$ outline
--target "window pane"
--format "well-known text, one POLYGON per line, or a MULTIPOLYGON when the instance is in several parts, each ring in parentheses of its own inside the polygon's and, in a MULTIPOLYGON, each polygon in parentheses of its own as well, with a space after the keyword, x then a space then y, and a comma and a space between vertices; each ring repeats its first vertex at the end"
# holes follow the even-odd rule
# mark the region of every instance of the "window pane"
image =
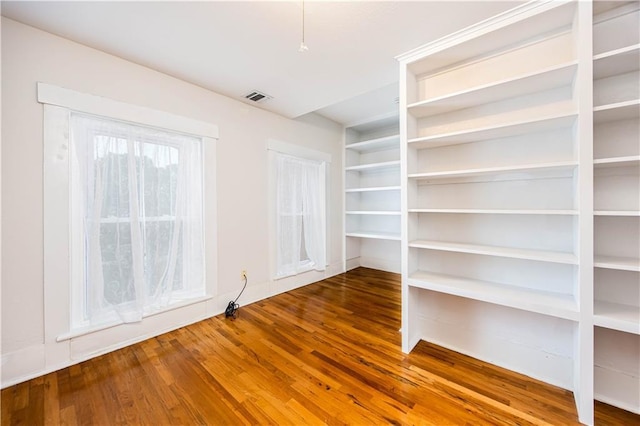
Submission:
POLYGON ((148 143, 142 144, 144 170, 144 187, 142 192, 144 195, 143 203, 145 216, 151 217, 156 216, 171 216, 175 215, 176 202, 176 194, 178 179, 178 169, 180 156, 178 148, 148 143))
POLYGON ((138 201, 139 225, 143 239, 145 295, 151 297, 168 289, 182 289, 182 238, 175 220, 179 157, 179 149, 165 145, 136 142, 128 145, 126 140, 100 135, 95 138, 96 173, 106 172, 102 182, 105 194, 102 205, 103 218, 122 223, 101 228, 100 242, 102 254, 104 289, 104 297, 109 303, 118 304, 134 300, 135 290, 133 279, 131 237, 129 199, 130 194, 129 179, 129 166, 134 165, 138 194, 144 194, 138 201), (172 247, 175 231, 176 247, 172 247), (129 149, 132 145, 134 149, 130 156, 129 149))
POLYGON ((110 217, 129 217, 129 185, 127 144, 125 139, 118 138, 99 135, 94 137, 94 176, 100 176, 100 181, 96 180, 96 185, 101 185, 93 190, 97 191, 102 190, 101 217, 105 218, 110 217))
POLYGON ((133 285, 131 235, 130 224, 125 222, 114 222, 100 224, 100 245, 102 257, 102 267, 104 287, 104 298, 110 303, 116 305, 134 300, 135 294, 135 289, 133 285))
POLYGON ((301 222, 301 232, 300 239, 301 237, 300 258, 300 263, 304 263, 310 260, 307 252, 305 238, 304 220, 302 217, 301 222))
POLYGON ((312 267, 319 270, 324 270, 326 263, 326 224, 325 167, 323 163, 278 153, 275 158, 276 172, 276 188, 277 242, 276 277, 283 277, 296 274, 312 267))
POLYGON ((182 239, 179 231, 177 234, 177 248, 173 266, 171 263, 172 238, 175 226, 174 220, 157 220, 144 223, 145 254, 144 259, 144 272, 147 294, 152 295, 165 289, 182 289, 182 266, 183 262, 182 239), (172 283, 168 282, 171 267, 174 269, 172 283))
POLYGON ((85 269, 83 288, 79 290, 87 306, 73 308, 86 313, 86 318, 101 320, 106 312, 116 312, 126 321, 134 321, 142 317, 140 309, 149 312, 183 299, 204 294, 204 275, 202 191, 202 148, 200 139, 92 117, 72 116, 73 148, 82 162, 77 171, 85 182, 84 193, 79 196, 84 202, 85 269))

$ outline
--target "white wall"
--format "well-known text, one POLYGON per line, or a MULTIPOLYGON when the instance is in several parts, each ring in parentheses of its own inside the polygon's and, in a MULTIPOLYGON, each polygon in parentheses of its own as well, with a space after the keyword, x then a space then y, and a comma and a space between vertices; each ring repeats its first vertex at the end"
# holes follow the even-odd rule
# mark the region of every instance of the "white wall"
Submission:
MULTIPOLYGON (((217 205, 207 204, 205 215, 209 217, 217 216, 217 241, 218 257, 207 263, 209 280, 217 280, 218 296, 201 308, 192 308, 156 320, 152 325, 128 334, 126 340, 130 342, 221 312, 230 299, 235 297, 241 288, 240 270, 248 270, 249 285, 239 304, 244 304, 341 272, 342 189, 341 152, 342 129, 340 125, 313 114, 293 120, 256 108, 144 67, 2 17, 2 202, 2 316, 2 382, 5 386, 119 347, 111 330, 103 336, 95 335, 58 343, 45 340, 43 281, 43 106, 36 102, 36 82, 41 81, 70 89, 169 112, 216 124, 221 132, 217 147, 216 175, 206 178, 205 191, 217 182, 217 205), (329 269, 324 273, 315 273, 287 281, 270 282, 269 261, 267 167, 267 138, 301 145, 332 154, 330 199, 329 269)), ((206 241, 209 248, 217 242, 206 241)))

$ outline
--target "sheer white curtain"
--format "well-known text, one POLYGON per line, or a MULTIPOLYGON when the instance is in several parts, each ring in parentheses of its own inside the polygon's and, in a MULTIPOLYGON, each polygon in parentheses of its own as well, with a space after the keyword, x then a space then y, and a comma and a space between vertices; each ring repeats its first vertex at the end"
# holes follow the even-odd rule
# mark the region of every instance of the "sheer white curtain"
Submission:
POLYGON ((276 153, 276 177, 277 187, 276 191, 277 239, 276 274, 279 278, 297 274, 302 271, 311 269, 324 270, 326 266, 326 194, 325 166, 324 162, 314 161, 276 153))
POLYGON ((204 262, 201 139, 94 117, 73 114, 71 118, 72 140, 78 184, 71 196, 82 198, 73 204, 82 208, 83 223, 72 225, 82 227, 84 234, 85 265, 82 283, 74 291, 82 292, 82 312, 73 316, 92 324, 118 319, 127 322, 140 321, 144 315, 179 301, 204 294, 204 262))

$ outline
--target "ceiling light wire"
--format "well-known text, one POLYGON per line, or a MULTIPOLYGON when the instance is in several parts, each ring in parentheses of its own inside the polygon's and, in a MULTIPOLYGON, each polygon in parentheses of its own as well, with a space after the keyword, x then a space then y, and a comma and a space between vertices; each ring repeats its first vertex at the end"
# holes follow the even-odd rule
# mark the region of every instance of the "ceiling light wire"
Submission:
POLYGON ((309 49, 305 42, 305 2, 306 1, 302 0, 302 38, 298 51, 301 52, 305 52, 309 50, 309 49))

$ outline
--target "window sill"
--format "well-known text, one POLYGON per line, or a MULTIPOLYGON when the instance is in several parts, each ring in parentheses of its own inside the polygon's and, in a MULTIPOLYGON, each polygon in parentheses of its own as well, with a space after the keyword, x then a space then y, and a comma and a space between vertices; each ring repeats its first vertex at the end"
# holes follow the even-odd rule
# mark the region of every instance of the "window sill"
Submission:
MULTIPOLYGON (((79 328, 70 331, 57 336, 56 341, 61 342, 73 339, 74 338, 83 336, 125 324, 127 324, 121 320, 110 322, 97 325, 79 328)), ((213 296, 206 295, 176 303, 159 310, 143 315, 143 319, 184 307, 199 303, 213 299, 213 296)), ((136 323, 128 323, 131 324, 138 324, 136 323)))
POLYGON ((314 266, 315 265, 309 262, 299 267, 301 268, 297 270, 293 273, 285 275, 278 275, 274 277, 274 280, 279 280, 287 278, 293 277, 304 274, 311 271, 315 270, 314 266))

